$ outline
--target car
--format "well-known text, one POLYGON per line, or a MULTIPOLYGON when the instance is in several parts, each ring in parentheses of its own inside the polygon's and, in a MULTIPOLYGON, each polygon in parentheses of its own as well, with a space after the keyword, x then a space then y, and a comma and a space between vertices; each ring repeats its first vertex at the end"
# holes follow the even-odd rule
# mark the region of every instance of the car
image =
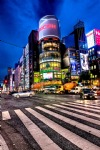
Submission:
POLYGON ((50 90, 46 89, 42 92, 45 94, 50 94, 50 90))
POLYGON ((97 90, 97 95, 100 96, 100 89, 97 90))
POLYGON ((85 99, 97 99, 97 94, 92 90, 88 88, 83 88, 80 93, 80 98, 85 99))
POLYGON ((18 93, 18 91, 9 91, 9 93, 7 94, 11 95, 15 93, 18 93))
POLYGON ((69 93, 75 94, 79 94, 82 88, 83 87, 77 86, 75 88, 71 89, 69 93))
POLYGON ((35 95, 35 92, 33 91, 23 91, 16 93, 13 94, 11 95, 17 98, 22 97, 31 97, 35 95))

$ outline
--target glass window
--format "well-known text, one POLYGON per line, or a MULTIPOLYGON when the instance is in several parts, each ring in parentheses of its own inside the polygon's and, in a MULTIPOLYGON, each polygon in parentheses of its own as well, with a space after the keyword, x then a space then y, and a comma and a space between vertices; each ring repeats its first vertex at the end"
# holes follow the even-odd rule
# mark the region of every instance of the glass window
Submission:
POLYGON ((93 66, 91 66, 92 71, 93 70, 93 66))
POLYGON ((96 65, 94 65, 94 69, 96 69, 96 65))

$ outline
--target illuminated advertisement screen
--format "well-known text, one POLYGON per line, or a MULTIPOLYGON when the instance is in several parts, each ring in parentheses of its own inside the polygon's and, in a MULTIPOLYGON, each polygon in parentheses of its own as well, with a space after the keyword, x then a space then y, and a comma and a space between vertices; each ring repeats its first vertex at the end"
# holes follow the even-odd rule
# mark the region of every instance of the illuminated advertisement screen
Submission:
POLYGON ((76 69, 76 61, 75 60, 71 58, 70 61, 71 71, 71 75, 76 75, 77 74, 76 69))
POLYGON ((80 58, 81 66, 81 70, 88 70, 89 69, 88 64, 88 54, 86 54, 80 53, 80 58))
POLYGON ((36 83, 40 82, 40 73, 38 72, 34 72, 34 82, 36 83))
POLYGON ((94 31, 93 30, 91 31, 90 32, 86 34, 87 39, 87 43, 88 47, 89 48, 93 47, 95 44, 94 35, 94 31))
POLYGON ((52 79, 53 77, 53 73, 51 72, 47 72, 49 73, 43 73, 43 79, 52 79))
POLYGON ((100 30, 94 29, 95 35, 95 39, 96 45, 100 45, 100 30))
POLYGON ((44 19, 41 23, 40 21, 39 28, 38 32, 39 30, 39 40, 45 37, 55 37, 60 38, 60 33, 58 20, 53 18, 54 19, 50 18, 52 19, 44 19))

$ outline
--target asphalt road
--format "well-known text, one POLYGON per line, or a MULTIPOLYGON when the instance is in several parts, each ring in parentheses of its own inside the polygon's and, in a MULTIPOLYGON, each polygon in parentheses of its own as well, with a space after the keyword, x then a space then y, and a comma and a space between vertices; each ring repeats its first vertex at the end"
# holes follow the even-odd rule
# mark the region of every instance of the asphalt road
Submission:
POLYGON ((55 150, 78 150, 82 149, 87 150, 100 150, 100 99, 96 100, 80 100, 79 95, 56 95, 40 94, 30 98, 21 98, 17 99, 9 95, 4 95, 0 98, 1 106, 1 135, 0 150, 55 150))

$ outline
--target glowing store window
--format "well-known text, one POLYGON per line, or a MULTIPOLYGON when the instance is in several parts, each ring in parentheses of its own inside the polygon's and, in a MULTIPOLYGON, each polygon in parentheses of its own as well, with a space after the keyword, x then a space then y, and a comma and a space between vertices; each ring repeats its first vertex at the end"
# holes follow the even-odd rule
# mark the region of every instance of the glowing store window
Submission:
POLYGON ((94 69, 96 69, 96 65, 94 65, 94 69))
POLYGON ((91 66, 91 69, 93 69, 93 66, 91 66))

